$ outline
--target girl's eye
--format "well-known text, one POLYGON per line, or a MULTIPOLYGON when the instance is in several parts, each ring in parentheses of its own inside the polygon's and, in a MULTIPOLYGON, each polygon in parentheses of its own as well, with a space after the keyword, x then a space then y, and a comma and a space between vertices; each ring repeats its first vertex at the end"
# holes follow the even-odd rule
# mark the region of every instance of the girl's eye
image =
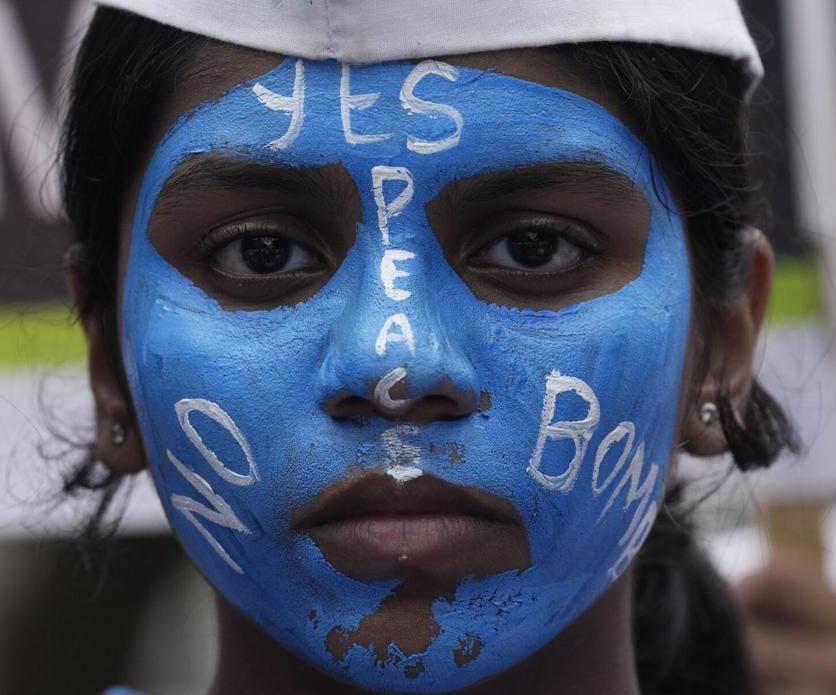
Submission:
POLYGON ((489 244, 477 257, 478 264, 483 267, 490 266, 513 270, 526 271, 557 272, 567 270, 579 264, 585 258, 585 252, 581 247, 567 239, 562 233, 552 228, 547 229, 540 226, 529 226, 519 228, 489 244))
POLYGON ((196 274, 214 295, 242 306, 259 306, 293 304, 313 295, 327 280, 333 265, 333 248, 320 236, 319 229, 303 218, 277 211, 269 210, 260 215, 250 212, 248 218, 214 227, 199 240, 195 249, 196 274))
POLYGON ((318 258, 313 252, 300 244, 285 237, 272 235, 250 236, 233 239, 213 253, 212 262, 216 269, 228 275, 239 276, 262 276, 315 268, 319 265, 318 258))

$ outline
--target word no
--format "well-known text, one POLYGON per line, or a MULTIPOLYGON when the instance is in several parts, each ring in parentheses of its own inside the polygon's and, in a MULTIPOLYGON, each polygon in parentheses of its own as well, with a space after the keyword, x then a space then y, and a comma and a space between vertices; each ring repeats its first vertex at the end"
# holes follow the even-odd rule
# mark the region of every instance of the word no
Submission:
MULTIPOLYGON (((175 411, 181 428, 186 436, 217 475, 226 482, 238 486, 249 486, 259 480, 259 473, 248 444, 241 432, 228 413, 215 403, 202 399, 182 399, 175 404, 175 411), (198 412, 213 420, 230 434, 243 452, 248 465, 247 474, 234 472, 222 462, 214 451, 208 448, 189 420, 192 412, 198 412)), ((203 524, 201 518, 226 528, 246 534, 251 533, 223 497, 216 493, 205 479, 178 460, 171 451, 167 449, 167 456, 170 462, 192 487, 208 502, 209 506, 191 497, 172 493, 171 498, 172 506, 183 514, 195 527, 219 556, 238 574, 244 574, 242 569, 203 524)))

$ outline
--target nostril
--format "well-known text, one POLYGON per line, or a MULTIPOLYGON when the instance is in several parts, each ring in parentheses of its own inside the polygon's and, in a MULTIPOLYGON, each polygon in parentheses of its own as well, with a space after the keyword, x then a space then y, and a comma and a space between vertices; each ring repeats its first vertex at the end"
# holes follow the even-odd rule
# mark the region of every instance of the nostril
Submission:
POLYGON ((347 394, 345 394, 329 399, 323 403, 323 409, 335 418, 368 417, 372 416, 376 413, 373 404, 368 400, 360 396, 347 394))
POLYGON ((423 399, 427 407, 432 407, 440 409, 457 409, 457 404, 453 399, 447 396, 435 394, 427 394, 423 399))
POLYGON ((436 394, 429 394, 420 399, 416 400, 415 404, 408 415, 422 419, 430 420, 437 419, 454 419, 468 413, 469 409, 462 407, 464 405, 448 396, 436 394))
POLYGON ((441 393, 436 392, 426 393, 416 398, 412 399, 408 408, 401 416, 401 419, 420 424, 441 420, 453 420, 463 418, 478 410, 478 405, 470 393, 457 391, 446 385, 439 389, 441 393))
POLYGON ((366 396, 344 390, 332 397, 321 402, 322 409, 335 419, 367 418, 376 417, 413 422, 417 424, 424 424, 438 420, 453 420, 465 417, 474 412, 490 408, 490 399, 483 391, 479 400, 472 391, 456 389, 448 379, 416 396, 411 396, 406 379, 402 379, 386 389, 387 399, 378 398, 374 395, 366 396))
POLYGON ((363 411, 368 409, 370 405, 368 401, 358 396, 349 396, 342 401, 341 408, 349 415, 355 415, 362 414, 363 411))

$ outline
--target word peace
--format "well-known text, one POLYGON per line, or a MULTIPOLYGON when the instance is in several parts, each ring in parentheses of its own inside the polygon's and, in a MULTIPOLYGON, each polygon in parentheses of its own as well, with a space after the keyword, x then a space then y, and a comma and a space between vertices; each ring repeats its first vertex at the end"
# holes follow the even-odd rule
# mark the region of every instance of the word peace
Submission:
MULTIPOLYGON (((412 298, 412 291, 398 284, 411 276, 405 265, 417 257, 413 250, 390 247, 390 225, 392 220, 402 213, 413 199, 415 186, 412 174, 405 166, 378 165, 371 168, 372 193, 377 211, 377 219, 383 253, 380 260, 379 277, 386 297, 392 304, 392 312, 383 322, 374 344, 375 354, 384 358, 391 343, 402 343, 413 357, 416 351, 416 337, 407 312, 397 304, 412 298), (402 188, 392 200, 386 200, 384 185, 394 182, 402 188)), ((458 70, 452 65, 429 59, 416 65, 406 77, 400 91, 400 103, 406 112, 432 118, 445 117, 454 125, 454 133, 437 140, 424 140, 411 135, 406 135, 406 149, 422 155, 429 155, 453 148, 459 143, 464 123, 461 113, 451 105, 425 101, 414 94, 417 85, 427 76, 435 75, 451 82, 458 79, 458 70)), ((289 96, 272 91, 259 82, 252 87, 252 91, 262 104, 270 110, 287 113, 290 117, 288 128, 282 136, 268 143, 267 148, 288 149, 302 133, 305 115, 305 62, 300 59, 295 62, 294 86, 289 96)), ((352 95, 350 85, 350 66, 342 64, 340 84, 340 112, 344 138, 349 145, 368 145, 393 138, 393 133, 355 133, 352 127, 351 112, 372 108, 381 95, 379 91, 352 95)), ((407 378, 407 367, 402 365, 392 368, 377 380, 373 393, 375 402, 389 413, 406 412, 412 403, 409 398, 393 398, 390 393, 393 387, 407 378)), ((412 468, 409 473, 412 477, 421 471, 412 468)))

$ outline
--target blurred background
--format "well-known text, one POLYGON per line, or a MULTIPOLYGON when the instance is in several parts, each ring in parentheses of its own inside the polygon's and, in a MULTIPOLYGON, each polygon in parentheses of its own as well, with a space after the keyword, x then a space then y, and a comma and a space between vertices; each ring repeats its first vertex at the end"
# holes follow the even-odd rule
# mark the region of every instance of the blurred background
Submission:
MULTIPOLYGON (((85 349, 65 294, 60 260, 69 238, 60 216, 55 152, 70 62, 91 11, 88 0, 0 0, 0 519, 0 695, 91 694, 120 681, 159 695, 202 693, 211 678, 215 650, 212 594, 170 538, 159 504, 143 476, 116 505, 126 514, 106 567, 87 570, 74 540, 89 508, 89 499, 65 500, 61 493, 62 476, 82 452, 77 447, 91 431, 91 405, 84 368, 85 349)), ((733 580, 763 565, 771 555, 787 553, 819 565, 836 587, 836 464, 836 349, 834 343, 836 252, 836 4, 831 0, 746 0, 743 4, 763 54, 768 79, 755 97, 754 150, 773 213, 769 233, 780 257, 774 295, 759 355, 759 376, 792 415, 805 443, 801 458, 785 458, 770 473, 744 477, 733 472, 726 460, 682 462, 682 475, 693 480, 689 493, 699 500, 699 534, 723 571, 733 580)))

